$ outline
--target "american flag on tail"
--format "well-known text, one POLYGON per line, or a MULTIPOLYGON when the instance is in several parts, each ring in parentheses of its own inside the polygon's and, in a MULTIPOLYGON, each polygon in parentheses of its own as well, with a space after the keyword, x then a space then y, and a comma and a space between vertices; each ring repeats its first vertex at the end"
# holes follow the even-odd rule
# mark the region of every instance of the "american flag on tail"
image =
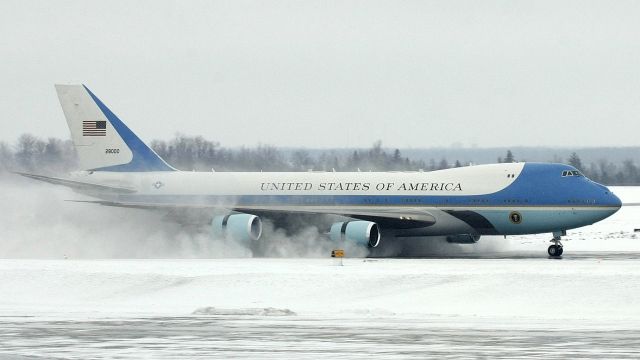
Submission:
POLYGON ((106 136, 106 120, 101 120, 97 121, 82 121, 83 127, 83 136, 106 136))

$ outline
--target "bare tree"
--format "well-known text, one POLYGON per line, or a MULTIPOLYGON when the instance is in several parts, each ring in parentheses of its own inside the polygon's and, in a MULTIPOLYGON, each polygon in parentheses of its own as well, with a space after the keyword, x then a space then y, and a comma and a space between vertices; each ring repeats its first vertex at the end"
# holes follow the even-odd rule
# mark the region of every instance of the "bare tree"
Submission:
POLYGON ((583 171, 583 166, 582 162, 580 158, 575 151, 570 156, 568 161, 569 165, 570 165, 581 171, 583 171))

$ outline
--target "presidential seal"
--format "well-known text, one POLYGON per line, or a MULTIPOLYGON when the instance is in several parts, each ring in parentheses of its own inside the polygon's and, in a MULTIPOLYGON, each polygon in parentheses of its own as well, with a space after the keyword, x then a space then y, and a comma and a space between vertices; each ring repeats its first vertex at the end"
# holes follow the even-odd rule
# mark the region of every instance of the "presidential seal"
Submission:
POLYGON ((519 212, 515 211, 514 211, 510 213, 509 216, 510 221, 514 224, 520 224, 522 221, 522 216, 519 212))

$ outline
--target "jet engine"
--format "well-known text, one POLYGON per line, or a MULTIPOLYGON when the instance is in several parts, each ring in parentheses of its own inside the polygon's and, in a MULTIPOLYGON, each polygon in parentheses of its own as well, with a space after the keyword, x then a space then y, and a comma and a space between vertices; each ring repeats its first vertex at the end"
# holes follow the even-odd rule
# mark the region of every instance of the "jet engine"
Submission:
POLYGON ((380 244, 381 236, 378 225, 376 223, 368 221, 348 221, 344 222, 334 223, 331 227, 329 235, 332 241, 341 241, 343 240, 352 241, 360 245, 366 245, 375 248, 380 244))
POLYGON ((466 234, 457 234, 455 235, 450 235, 446 237, 447 242, 451 243, 462 244, 470 244, 475 243, 480 239, 480 235, 466 234))
POLYGON ((250 214, 238 213, 234 213, 221 216, 215 216, 211 222, 211 230, 213 235, 218 237, 231 238, 235 240, 246 242, 259 240, 262 233, 262 223, 259 217, 250 214))

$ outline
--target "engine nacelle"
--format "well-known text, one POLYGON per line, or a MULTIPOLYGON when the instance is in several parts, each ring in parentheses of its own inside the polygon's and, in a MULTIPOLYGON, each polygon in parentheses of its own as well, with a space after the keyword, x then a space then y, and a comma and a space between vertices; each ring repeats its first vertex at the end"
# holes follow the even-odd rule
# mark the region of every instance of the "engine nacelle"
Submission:
POLYGON ((222 216, 215 216, 211 223, 211 230, 213 235, 226 238, 228 237, 242 242, 256 241, 260 239, 262 232, 262 223, 259 217, 254 215, 241 213, 235 213, 222 216))
POLYGON ((475 243, 480 239, 480 235, 468 234, 457 234, 455 235, 450 235, 446 237, 447 242, 451 243, 464 244, 470 244, 475 243))
POLYGON ((345 222, 334 223, 331 227, 330 233, 329 233, 331 240, 336 242, 345 240, 354 242, 361 245, 366 245, 370 247, 376 247, 380 244, 381 236, 378 225, 376 223, 368 221, 349 221, 345 222))

